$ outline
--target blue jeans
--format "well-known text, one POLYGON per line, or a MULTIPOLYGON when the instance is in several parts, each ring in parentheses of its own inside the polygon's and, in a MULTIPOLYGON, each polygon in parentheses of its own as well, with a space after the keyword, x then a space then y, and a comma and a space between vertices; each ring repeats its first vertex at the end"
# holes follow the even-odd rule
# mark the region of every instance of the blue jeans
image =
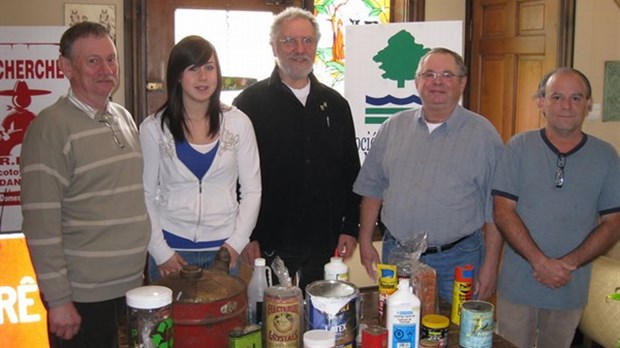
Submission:
MULTIPOLYGON (((175 251, 190 265, 196 265, 204 269, 209 268, 214 262, 217 251, 175 251)), ((158 266, 152 256, 149 255, 148 260, 148 279, 149 283, 155 282, 161 278, 158 266)), ((239 262, 228 272, 231 275, 239 276, 239 262)))
MULTIPOLYGON (((470 264, 474 266, 474 277, 482 264, 484 253, 484 243, 481 231, 477 231, 453 247, 447 250, 432 254, 423 255, 419 260, 436 270, 437 278, 437 283, 440 297, 449 303, 452 303, 453 288, 455 267, 470 264)), ((398 241, 394 238, 386 231, 383 238, 382 255, 382 262, 387 263, 388 257, 391 252, 397 245, 398 241)))

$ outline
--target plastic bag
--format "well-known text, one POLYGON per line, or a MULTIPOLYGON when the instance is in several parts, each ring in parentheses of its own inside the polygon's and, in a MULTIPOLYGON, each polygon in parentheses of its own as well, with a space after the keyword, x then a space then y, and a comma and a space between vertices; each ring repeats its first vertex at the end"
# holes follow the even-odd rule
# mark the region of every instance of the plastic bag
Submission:
POLYGON ((274 273, 278 279, 280 285, 286 287, 292 287, 292 280, 289 274, 289 272, 283 261, 279 256, 275 256, 274 260, 272 262, 271 267, 274 273))
POLYGON ((398 277, 409 277, 412 285, 413 293, 420 299, 421 305, 421 316, 438 312, 438 296, 436 272, 433 268, 419 260, 421 256, 427 248, 427 232, 418 232, 413 234, 405 240, 397 244, 388 257, 388 263, 397 266, 398 277))
POLYGON ((399 241, 395 248, 391 252, 388 256, 388 263, 397 266, 398 277, 411 276, 414 266, 418 261, 420 257, 427 247, 427 232, 417 232, 412 234, 406 239, 403 241, 399 241))

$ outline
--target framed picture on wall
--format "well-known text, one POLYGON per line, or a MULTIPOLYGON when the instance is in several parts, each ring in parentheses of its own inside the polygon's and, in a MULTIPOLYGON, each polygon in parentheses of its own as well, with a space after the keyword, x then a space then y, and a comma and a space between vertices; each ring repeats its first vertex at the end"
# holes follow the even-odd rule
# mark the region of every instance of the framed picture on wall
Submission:
POLYGON ((606 61, 604 68, 605 69, 604 78, 603 113, 603 121, 620 121, 620 89, 617 88, 620 84, 620 61, 606 61))
POLYGON ((116 37, 116 18, 115 5, 102 5, 80 4, 65 3, 64 12, 64 24, 70 26, 85 21, 97 22, 107 27, 114 41, 116 37))

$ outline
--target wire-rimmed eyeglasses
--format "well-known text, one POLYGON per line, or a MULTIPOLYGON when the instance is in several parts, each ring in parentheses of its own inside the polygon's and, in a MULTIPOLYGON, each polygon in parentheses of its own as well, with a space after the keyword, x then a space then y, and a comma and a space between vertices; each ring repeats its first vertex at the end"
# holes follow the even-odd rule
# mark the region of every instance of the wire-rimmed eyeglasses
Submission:
POLYGON ((423 79, 428 81, 440 79, 440 80, 444 80, 451 81, 456 77, 462 77, 465 75, 461 75, 455 74, 449 71, 439 72, 429 71, 424 72, 420 73, 416 76, 423 78, 423 79))
POLYGON ((557 169, 555 173, 554 180, 555 187, 559 188, 563 187, 565 180, 565 176, 564 171, 566 160, 566 154, 562 153, 558 153, 557 162, 556 160, 557 169))
POLYGON ((116 121, 113 115, 105 112, 104 113, 99 115, 99 122, 103 123, 110 129, 114 141, 122 150, 125 146, 119 135, 120 131, 116 125, 116 121))
POLYGON ((310 47, 314 46, 317 42, 317 40, 313 37, 302 37, 298 38, 292 37, 284 37, 277 40, 285 47, 290 49, 296 46, 298 42, 301 42, 304 47, 310 47))

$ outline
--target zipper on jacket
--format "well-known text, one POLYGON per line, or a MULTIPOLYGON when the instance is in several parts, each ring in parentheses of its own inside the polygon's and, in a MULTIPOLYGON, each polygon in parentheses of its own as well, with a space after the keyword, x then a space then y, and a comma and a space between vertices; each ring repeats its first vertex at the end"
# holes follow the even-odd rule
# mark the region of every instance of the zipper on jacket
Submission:
POLYGON ((199 180, 198 190, 199 195, 198 200, 199 204, 198 211, 198 219, 196 225, 196 229, 194 235, 194 242, 198 242, 198 237, 197 235, 200 229, 201 220, 202 216, 202 180, 199 180))

